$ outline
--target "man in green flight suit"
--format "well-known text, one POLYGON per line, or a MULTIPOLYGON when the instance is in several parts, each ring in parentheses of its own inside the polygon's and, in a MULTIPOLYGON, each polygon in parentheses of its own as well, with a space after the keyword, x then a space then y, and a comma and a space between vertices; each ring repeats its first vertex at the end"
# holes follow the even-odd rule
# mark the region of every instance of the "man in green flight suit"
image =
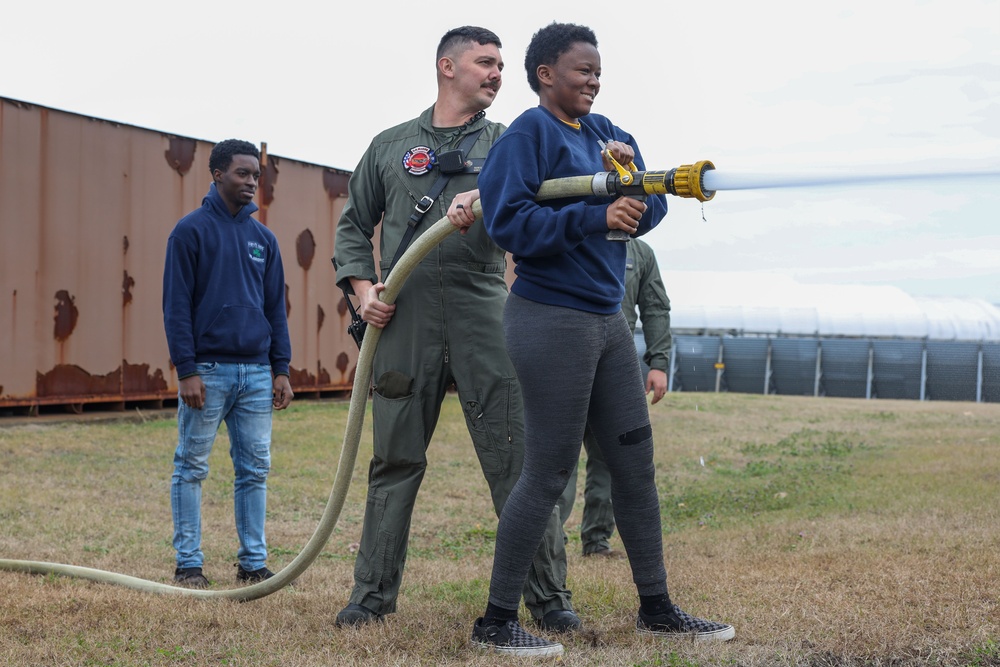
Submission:
MULTIPOLYGON (((646 381, 646 393, 653 392, 652 404, 656 404, 668 391, 667 377, 672 339, 670 329, 670 301, 665 291, 653 249, 644 241, 635 237, 627 243, 625 287, 622 307, 630 328, 634 335, 637 319, 636 306, 638 306, 646 348, 643 360, 649 368, 646 381)), ((617 557, 619 552, 612 550, 609 541, 615 527, 611 498, 611 486, 610 473, 589 429, 585 432, 584 445, 587 453, 583 516, 580 524, 583 556, 617 557)), ((576 498, 577 472, 574 469, 558 505, 563 523, 569 516, 576 498)))
MULTIPOLYGON (((471 212, 479 169, 489 149, 506 127, 484 118, 501 85, 500 39, 487 29, 464 25, 443 35, 437 51, 437 96, 435 104, 418 117, 380 133, 373 140, 349 180, 349 197, 337 226, 334 256, 338 283, 359 297, 359 313, 368 325, 384 329, 373 361, 373 455, 369 470, 366 511, 349 604, 337 615, 338 626, 364 624, 395 611, 405 562, 412 511, 427 464, 425 453, 432 437, 448 387, 454 384, 498 516, 520 473, 524 451, 523 407, 519 384, 505 349, 501 316, 507 296, 504 251, 494 244, 471 212), (394 305, 378 300, 394 258, 402 253, 408 227, 418 236, 446 214, 459 229, 428 254, 403 285, 394 305), (376 276, 372 238, 381 220, 380 271, 376 276), (442 192, 434 196, 441 174, 448 175, 442 192)), ((541 627, 558 632, 578 629, 581 621, 571 608, 571 592, 566 589, 566 555, 558 513, 554 510, 522 596, 528 609, 541 627)))

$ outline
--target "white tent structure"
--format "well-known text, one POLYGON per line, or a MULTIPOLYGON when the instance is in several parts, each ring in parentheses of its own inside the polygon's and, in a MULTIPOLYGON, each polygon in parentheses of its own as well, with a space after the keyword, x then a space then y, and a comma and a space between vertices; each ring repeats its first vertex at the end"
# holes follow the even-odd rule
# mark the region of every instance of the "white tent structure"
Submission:
MULTIPOLYGON (((729 274, 662 271, 671 304, 671 322, 674 344, 670 360, 670 391, 726 391, 798 395, 1000 402, 1000 308, 981 299, 914 297, 895 287, 852 285, 802 285, 785 276, 761 273, 729 274)), ((639 329, 635 340, 641 356, 645 346, 639 329)))
POLYGON ((712 273, 663 271, 663 277, 671 302, 672 329, 677 332, 705 332, 750 335, 902 338, 966 341, 1000 341, 1000 308, 981 299, 914 297, 895 287, 887 286, 800 284, 786 276, 762 273, 712 273))

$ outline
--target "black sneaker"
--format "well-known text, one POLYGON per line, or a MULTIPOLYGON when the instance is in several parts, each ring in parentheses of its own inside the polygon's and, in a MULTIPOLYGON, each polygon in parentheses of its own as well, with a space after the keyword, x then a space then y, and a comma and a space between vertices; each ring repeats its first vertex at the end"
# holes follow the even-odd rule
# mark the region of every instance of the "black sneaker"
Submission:
POLYGON ((478 618, 475 622, 472 634, 472 643, 483 649, 506 655, 525 657, 541 657, 558 656, 563 654, 564 649, 562 644, 549 641, 531 634, 522 628, 519 622, 515 620, 510 620, 501 625, 483 625, 483 618, 478 618))
POLYGON ((578 615, 572 610, 551 610, 545 614, 537 623, 543 629, 552 632, 562 633, 571 632, 578 630, 582 627, 582 622, 578 615))
POLYGON ((275 574, 266 567, 251 571, 245 570, 238 562, 236 565, 238 569, 236 577, 237 582, 254 584, 273 577, 275 574))
POLYGON ((203 575, 203 571, 201 567, 184 568, 175 568, 174 582, 179 585, 184 587, 201 589, 206 588, 210 585, 208 579, 203 575))
POLYGON ((345 608, 340 611, 337 615, 335 623, 336 627, 355 627, 383 620, 383 616, 361 605, 353 603, 349 603, 345 608))
POLYGON ((624 554, 609 547, 605 546, 599 546, 590 550, 584 549, 582 554, 584 558, 595 556, 608 559, 624 559, 624 554))
POLYGON ((673 604, 673 613, 665 613, 653 616, 647 615, 640 609, 638 613, 637 624, 637 631, 641 633, 664 637, 676 637, 687 638, 693 641, 727 641, 733 639, 735 635, 735 630, 731 625, 707 620, 692 616, 684 612, 677 606, 673 604))

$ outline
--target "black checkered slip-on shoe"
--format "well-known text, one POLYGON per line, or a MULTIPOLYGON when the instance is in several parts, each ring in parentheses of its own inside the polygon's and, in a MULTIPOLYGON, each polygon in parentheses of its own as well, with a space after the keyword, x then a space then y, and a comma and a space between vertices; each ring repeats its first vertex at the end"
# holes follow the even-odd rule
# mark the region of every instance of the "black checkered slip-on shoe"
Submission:
POLYGON ((666 613, 653 616, 645 614, 640 608, 637 620, 637 631, 641 633, 664 637, 669 637, 689 639, 693 641, 727 641, 735 638, 735 629, 731 625, 708 620, 689 615, 674 604, 672 614, 666 613))
POLYGON ((472 643, 481 649, 493 651, 500 654, 522 657, 552 657, 562 655, 564 648, 562 644, 550 641, 534 635, 524 630, 518 621, 514 620, 508 621, 501 625, 484 625, 483 618, 478 618, 475 622, 472 634, 472 643))

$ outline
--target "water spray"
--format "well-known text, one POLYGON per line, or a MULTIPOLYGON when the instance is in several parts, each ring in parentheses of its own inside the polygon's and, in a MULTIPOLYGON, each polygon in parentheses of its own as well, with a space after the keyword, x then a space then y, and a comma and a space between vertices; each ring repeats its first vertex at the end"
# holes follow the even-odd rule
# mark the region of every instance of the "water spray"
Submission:
POLYGON ((949 180, 967 181, 979 177, 1000 177, 1000 171, 919 172, 903 173, 852 172, 848 173, 777 173, 721 174, 713 171, 704 173, 703 179, 706 188, 713 190, 737 190, 783 188, 794 188, 845 185, 862 185, 923 180, 937 183, 949 180))

